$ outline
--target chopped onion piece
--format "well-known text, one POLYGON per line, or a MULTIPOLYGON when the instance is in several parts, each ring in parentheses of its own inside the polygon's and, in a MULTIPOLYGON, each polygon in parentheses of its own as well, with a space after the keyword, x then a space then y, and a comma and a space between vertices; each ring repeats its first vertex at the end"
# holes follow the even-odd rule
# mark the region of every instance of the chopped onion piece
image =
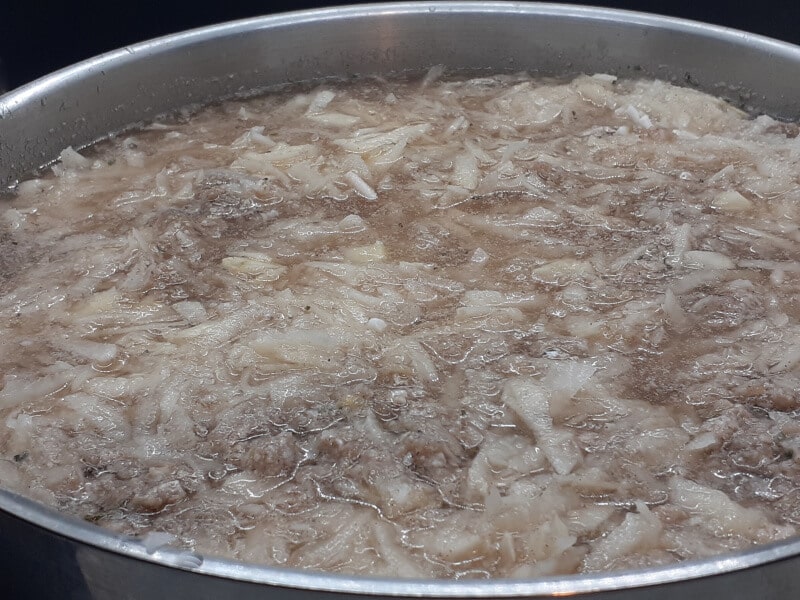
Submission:
POLYGON ((345 178, 354 188, 357 193, 367 200, 373 201, 377 200, 378 196, 374 189, 367 183, 354 171, 350 171, 345 174, 345 178))

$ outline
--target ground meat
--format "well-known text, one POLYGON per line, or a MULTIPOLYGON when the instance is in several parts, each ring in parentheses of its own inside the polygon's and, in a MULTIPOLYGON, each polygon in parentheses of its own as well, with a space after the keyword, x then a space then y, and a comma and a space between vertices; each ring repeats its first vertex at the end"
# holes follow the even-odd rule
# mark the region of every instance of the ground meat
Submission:
POLYGON ((800 228, 798 125, 745 115, 719 99, 657 81, 623 81, 604 75, 545 81, 520 74, 476 78, 376 79, 314 85, 217 105, 102 142, 80 154, 68 148, 46 176, 23 182, 0 216, 0 374, 0 450, 5 486, 124 535, 170 534, 182 548, 251 562, 358 574, 456 578, 531 577, 651 566, 723 553, 794 536, 800 523, 800 228))

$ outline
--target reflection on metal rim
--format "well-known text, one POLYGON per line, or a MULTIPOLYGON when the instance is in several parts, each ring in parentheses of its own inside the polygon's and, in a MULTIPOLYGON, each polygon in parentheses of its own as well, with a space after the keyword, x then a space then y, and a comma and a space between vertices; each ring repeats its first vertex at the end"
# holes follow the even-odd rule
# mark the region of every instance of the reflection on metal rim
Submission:
POLYGON ((533 580, 450 581, 432 580, 406 580, 341 576, 315 572, 267 567, 207 557, 187 566, 186 552, 167 548, 151 553, 137 539, 112 533, 98 527, 64 515, 15 494, 0 490, 0 509, 66 538, 129 557, 223 578, 302 589, 388 596, 401 596, 478 598, 536 596, 565 596, 584 593, 647 587, 729 573, 794 557, 800 554, 800 539, 793 539, 715 558, 644 570, 615 572, 608 574, 559 577, 533 580))

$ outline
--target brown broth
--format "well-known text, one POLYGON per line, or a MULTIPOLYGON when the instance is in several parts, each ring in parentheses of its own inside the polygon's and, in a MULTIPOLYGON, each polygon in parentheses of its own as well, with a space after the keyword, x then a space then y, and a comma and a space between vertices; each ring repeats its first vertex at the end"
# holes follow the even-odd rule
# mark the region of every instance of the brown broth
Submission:
POLYGON ((526 577, 650 566, 717 554, 795 535, 800 516, 799 292, 798 140, 770 117, 751 118, 717 99, 664 83, 584 76, 569 82, 536 81, 523 74, 467 80, 409 81, 367 80, 225 103, 100 143, 80 155, 68 148, 50 174, 23 183, 2 214, 0 237, 0 373, 0 484, 125 535, 169 532, 182 547, 251 562, 351 573, 411 577, 526 577))

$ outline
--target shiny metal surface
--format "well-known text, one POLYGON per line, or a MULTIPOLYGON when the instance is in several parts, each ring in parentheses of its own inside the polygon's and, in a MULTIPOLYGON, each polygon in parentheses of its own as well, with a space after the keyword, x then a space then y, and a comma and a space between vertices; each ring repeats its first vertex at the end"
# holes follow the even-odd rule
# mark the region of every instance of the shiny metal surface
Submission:
POLYGON ((542 4, 477 2, 389 4, 313 11, 246 20, 187 32, 120 49, 58 72, 0 97, 0 185, 9 184, 22 174, 53 159, 67 145, 79 147, 122 127, 190 103, 202 103, 266 85, 321 77, 418 69, 441 63, 453 69, 527 70, 544 74, 564 74, 590 71, 632 76, 651 76, 684 82, 781 117, 800 116, 800 79, 797 75, 800 48, 742 32, 685 21, 628 12, 542 4))
MULTIPOLYGON (((800 117, 800 48, 741 32, 679 20, 611 10, 524 3, 417 3, 377 5, 304 12, 236 22, 167 37, 119 50, 71 67, 0 97, 0 184, 8 185, 30 170, 52 160, 67 145, 80 147, 112 131, 190 103, 204 103, 255 88, 318 77, 420 70, 439 63, 454 69, 526 70, 546 75, 604 71, 624 76, 651 76, 683 82, 780 117, 800 117)), ((0 579, 9 597, 52 598, 280 598, 429 597, 467 598, 576 596, 599 599, 744 598, 800 598, 800 539, 719 558, 644 571, 521 581, 415 581, 359 578, 268 568, 203 557, 164 548, 149 554, 141 543, 74 520, 12 494, 0 490, 0 579)))
POLYGON ((376 598, 502 598, 506 597, 541 598, 569 596, 599 600, 673 600, 677 598, 776 599, 795 598, 800 590, 800 540, 774 544, 752 551, 728 555, 713 560, 689 562, 665 568, 591 576, 562 577, 527 581, 428 581, 361 578, 256 566, 191 554, 163 547, 150 554, 143 544, 131 538, 113 535, 96 527, 62 515, 19 496, 0 490, 0 560, 4 570, 5 589, 20 593, 9 597, 51 598, 128 599, 164 598, 194 600, 267 598, 272 595, 299 600, 346 599, 368 596, 376 598))

